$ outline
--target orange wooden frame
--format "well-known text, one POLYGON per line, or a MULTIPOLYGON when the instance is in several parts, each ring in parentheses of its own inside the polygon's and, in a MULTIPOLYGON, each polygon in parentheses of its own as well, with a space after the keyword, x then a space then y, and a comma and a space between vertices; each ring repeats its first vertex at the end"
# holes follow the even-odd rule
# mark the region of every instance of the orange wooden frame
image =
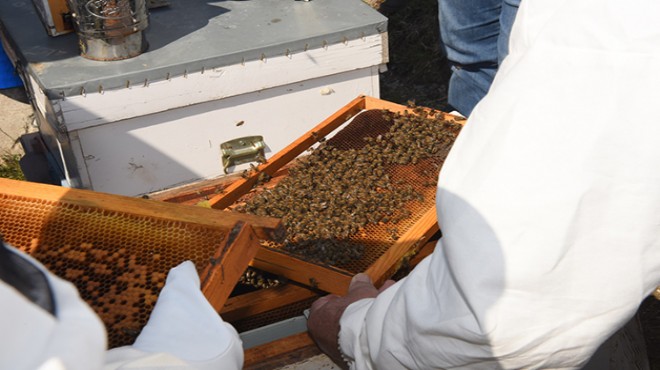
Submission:
MULTIPOLYGON (((264 173, 271 176, 321 139, 364 110, 375 109, 383 109, 398 113, 411 109, 405 106, 366 96, 359 96, 282 150, 271 157, 267 163, 261 164, 245 178, 240 178, 225 188, 221 194, 216 195, 209 199, 210 206, 215 209, 224 209, 235 203, 243 195, 252 189, 258 180, 260 174, 264 173)), ((255 267, 290 279, 317 289, 336 294, 345 294, 353 274, 340 268, 304 261, 282 251, 262 246, 251 264, 255 267)), ((380 284, 396 270, 403 257, 417 251, 438 230, 435 207, 431 207, 417 223, 398 239, 396 243, 364 272, 368 274, 376 284, 380 284)), ((442 112, 435 111, 436 114, 442 114, 444 118, 463 124, 464 119, 442 112)))

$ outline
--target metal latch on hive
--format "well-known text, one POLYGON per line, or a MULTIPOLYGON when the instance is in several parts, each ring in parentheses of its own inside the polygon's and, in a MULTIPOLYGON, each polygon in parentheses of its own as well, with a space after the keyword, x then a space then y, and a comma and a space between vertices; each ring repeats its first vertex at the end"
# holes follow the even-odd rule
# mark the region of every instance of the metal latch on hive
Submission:
POLYGON ((251 162, 263 162, 265 159, 264 151, 266 146, 262 136, 249 136, 231 140, 221 144, 222 162, 224 168, 224 172, 228 174, 228 168, 235 165, 251 162))

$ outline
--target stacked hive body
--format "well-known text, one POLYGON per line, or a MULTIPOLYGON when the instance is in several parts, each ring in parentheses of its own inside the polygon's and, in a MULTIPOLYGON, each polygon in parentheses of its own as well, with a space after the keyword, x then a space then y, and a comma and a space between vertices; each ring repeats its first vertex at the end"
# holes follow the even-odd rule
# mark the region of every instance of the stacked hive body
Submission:
MULTIPOLYGON (((227 284, 232 288, 256 251, 257 245, 244 236, 252 231, 245 221, 260 227, 277 228, 278 221, 246 217, 206 209, 71 189, 0 179, 0 231, 8 243, 30 254, 59 276, 74 283, 85 301, 94 309, 106 325, 110 347, 130 344, 146 323, 170 268, 186 260, 192 260, 198 268, 206 297, 220 294, 217 288, 227 284), (221 274, 213 274, 223 261, 231 262, 234 272, 229 268, 221 274), (233 247, 240 250, 242 257, 227 261, 233 247)), ((217 305, 222 307, 225 297, 217 305)))

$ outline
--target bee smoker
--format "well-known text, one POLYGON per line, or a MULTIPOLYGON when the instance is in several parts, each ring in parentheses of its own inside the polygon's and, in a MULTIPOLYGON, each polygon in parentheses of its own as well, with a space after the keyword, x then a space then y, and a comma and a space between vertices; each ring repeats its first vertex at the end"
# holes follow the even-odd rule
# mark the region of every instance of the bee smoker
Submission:
POLYGON ((134 57, 144 52, 148 46, 143 31, 148 27, 148 17, 146 0, 67 0, 72 13, 73 24, 79 39, 79 46, 83 57, 94 60, 105 61, 120 60, 134 57))

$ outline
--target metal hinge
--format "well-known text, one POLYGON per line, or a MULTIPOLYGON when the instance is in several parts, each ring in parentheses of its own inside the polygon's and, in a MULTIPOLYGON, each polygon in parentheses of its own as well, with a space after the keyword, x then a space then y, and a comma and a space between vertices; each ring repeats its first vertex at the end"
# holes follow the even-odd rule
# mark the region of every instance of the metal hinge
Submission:
POLYGON ((224 168, 224 172, 228 174, 228 168, 234 165, 251 162, 263 162, 265 159, 264 150, 266 146, 262 136, 249 136, 231 140, 221 144, 222 162, 224 168))

